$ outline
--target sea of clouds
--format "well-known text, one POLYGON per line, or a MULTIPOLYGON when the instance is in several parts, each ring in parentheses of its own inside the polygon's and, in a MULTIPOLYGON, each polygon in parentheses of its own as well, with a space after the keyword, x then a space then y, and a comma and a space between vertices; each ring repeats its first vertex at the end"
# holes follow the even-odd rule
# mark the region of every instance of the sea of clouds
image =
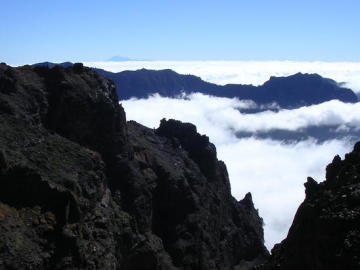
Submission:
MULTIPOLYGON (((225 161, 229 174, 233 196, 240 200, 249 190, 252 194, 254 202, 265 222, 265 243, 268 249, 285 238, 297 208, 304 198, 304 186, 307 176, 311 176, 320 182, 324 180, 326 167, 338 153, 341 157, 352 149, 354 141, 346 136, 319 141, 314 138, 308 138, 291 142, 272 139, 261 139, 254 137, 240 138, 237 132, 269 132, 274 129, 293 131, 310 127, 320 127, 329 125, 343 131, 349 129, 359 130, 360 124, 360 104, 347 104, 337 101, 330 101, 322 104, 299 108, 294 110, 266 111, 251 114, 241 113, 244 109, 257 107, 253 102, 234 99, 214 97, 197 93, 177 98, 169 98, 153 95, 146 99, 133 99, 121 101, 125 109, 128 120, 134 120, 151 128, 156 128, 162 118, 173 119, 194 123, 201 134, 206 134, 217 147, 218 158, 225 161)), ((260 85, 272 76, 287 76, 298 72, 319 74, 345 84, 356 92, 360 92, 360 63, 295 62, 287 61, 270 61, 264 62, 242 61, 207 61, 185 62, 157 61, 149 62, 133 61, 135 62, 99 62, 85 63, 85 65, 96 67, 115 72, 142 68, 153 69, 164 69, 169 68, 183 74, 194 74, 205 80, 219 84, 236 83, 260 85)))

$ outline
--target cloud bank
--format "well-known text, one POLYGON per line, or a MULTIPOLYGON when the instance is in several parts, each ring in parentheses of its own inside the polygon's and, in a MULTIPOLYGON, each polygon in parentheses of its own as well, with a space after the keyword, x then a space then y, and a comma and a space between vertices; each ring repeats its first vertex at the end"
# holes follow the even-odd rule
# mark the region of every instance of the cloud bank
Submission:
MULTIPOLYGON (((352 128, 356 130, 360 130, 360 103, 344 103, 337 100, 333 100, 316 105, 309 106, 291 110, 285 109, 277 111, 267 111, 248 114, 239 112, 243 109, 255 108, 256 104, 251 101, 210 96, 199 93, 194 93, 177 99, 165 98, 156 94, 147 99, 131 99, 122 102, 126 107, 127 114, 134 107, 134 112, 130 112, 132 117, 137 116, 149 125, 154 127, 158 125, 158 119, 154 119, 152 113, 143 115, 141 110, 136 114, 137 106, 146 107, 152 110, 158 111, 160 116, 164 118, 173 118, 181 120, 198 119, 199 127, 197 128, 222 144, 223 140, 218 132, 224 133, 224 131, 235 136, 235 132, 266 132, 271 130, 278 129, 293 131, 311 126, 337 126, 339 131, 345 129, 352 128)), ((228 135, 225 140, 229 140, 228 135)))
POLYGON ((231 83, 246 84, 261 85, 272 76, 286 76, 294 74, 298 72, 307 73, 317 73, 324 77, 330 78, 340 82, 344 82, 346 86, 358 93, 360 92, 360 63, 352 62, 310 62, 288 61, 127 61, 125 62, 86 62, 85 65, 104 69, 109 71, 116 72, 127 70, 134 70, 143 68, 159 70, 160 69, 172 69, 177 72, 183 74, 191 74, 199 76, 204 80, 218 84, 226 84, 231 83))
POLYGON ((265 225, 265 237, 266 245, 270 250, 274 244, 281 241, 285 237, 297 208, 304 198, 304 190, 303 185, 307 176, 311 176, 320 181, 324 180, 326 166, 336 154, 343 155, 351 150, 352 146, 346 139, 340 140, 329 140, 322 143, 317 143, 311 139, 290 144, 280 142, 267 139, 245 138, 238 138, 235 132, 245 130, 268 130, 275 127, 279 127, 290 130, 311 125, 335 124, 339 126, 345 125, 357 125, 360 120, 360 106, 356 104, 345 104, 334 100, 323 104, 291 110, 282 110, 276 113, 270 111, 254 114, 240 114, 239 109, 255 106, 251 103, 234 99, 213 97, 200 94, 193 94, 181 99, 174 99, 161 97, 157 94, 146 99, 134 99, 121 101, 126 111, 128 120, 134 120, 150 128, 157 127, 162 118, 171 118, 194 123, 200 133, 208 135, 211 141, 216 145, 219 159, 224 160, 228 168, 233 195, 238 199, 242 199, 246 192, 252 192, 255 205, 264 219, 265 225))

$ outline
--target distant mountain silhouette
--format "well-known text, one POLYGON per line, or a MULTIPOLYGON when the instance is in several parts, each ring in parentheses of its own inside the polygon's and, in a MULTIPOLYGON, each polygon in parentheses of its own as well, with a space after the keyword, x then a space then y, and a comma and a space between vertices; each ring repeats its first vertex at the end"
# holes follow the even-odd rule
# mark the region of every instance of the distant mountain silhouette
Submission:
POLYGON ((190 93, 197 92, 222 97, 245 99, 252 100, 257 103, 262 104, 277 103, 283 108, 293 108, 316 104, 335 99, 345 102, 357 102, 358 98, 352 90, 343 87, 333 80, 324 78, 317 74, 305 74, 299 73, 286 77, 272 77, 261 86, 234 84, 228 84, 224 86, 218 85, 204 81, 199 77, 191 75, 181 75, 169 69, 161 70, 160 71, 143 69, 134 71, 125 71, 117 73, 110 72, 100 69, 93 69, 100 74, 114 81, 120 99, 128 99, 132 97, 145 98, 149 95, 156 93, 168 97, 173 97, 183 93, 190 93))
MULTIPOLYGON (((317 74, 305 74, 299 73, 286 77, 272 77, 262 85, 258 86, 237 84, 218 85, 204 81, 199 77, 192 75, 181 75, 170 69, 160 70, 152 70, 142 69, 134 71, 125 71, 117 73, 106 71, 102 69, 93 68, 97 73, 114 81, 120 101, 133 97, 140 98, 145 98, 152 94, 158 93, 162 96, 169 97, 174 97, 184 93, 188 94, 196 92, 221 97, 235 98, 251 100, 259 104, 277 103, 282 108, 294 108, 322 103, 323 102, 336 99, 345 102, 349 102, 353 103, 358 101, 356 94, 350 89, 343 87, 332 79, 324 78, 317 74)), ((44 65, 52 67, 53 63, 45 62, 36 65, 44 65)), ((66 67, 69 63, 58 64, 66 67)))
POLYGON ((247 138, 252 137, 258 139, 270 139, 276 141, 280 141, 286 144, 292 144, 311 139, 320 144, 325 142, 325 141, 337 139, 340 140, 346 139, 350 144, 353 144, 359 140, 360 135, 360 131, 355 127, 348 126, 346 129, 339 129, 339 125, 325 125, 317 126, 313 125, 297 129, 298 130, 273 129, 266 131, 257 131, 253 132, 245 131, 237 132, 236 135, 237 138, 247 138))

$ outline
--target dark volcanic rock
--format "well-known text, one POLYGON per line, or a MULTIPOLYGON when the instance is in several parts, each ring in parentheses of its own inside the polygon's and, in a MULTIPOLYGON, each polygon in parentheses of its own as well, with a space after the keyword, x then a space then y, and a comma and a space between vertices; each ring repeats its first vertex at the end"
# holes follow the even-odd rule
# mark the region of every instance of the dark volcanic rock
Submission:
MULTIPOLYGON (((60 98, 57 102, 74 105, 76 99, 83 102, 98 101, 104 108, 113 107, 113 113, 122 108, 117 105, 113 84, 89 70, 81 74, 77 74, 71 69, 57 68, 50 70, 25 67, 14 69, 0 65, 0 81, 12 81, 11 86, 0 90, 0 151, 1 155, 0 170, 0 269, 113 269, 117 266, 130 264, 129 258, 118 256, 129 251, 131 245, 142 242, 131 217, 117 206, 112 199, 108 184, 106 166, 98 153, 82 146, 79 143, 93 147, 87 136, 79 137, 79 129, 72 130, 67 126, 78 121, 77 116, 84 117, 75 113, 66 120, 60 115, 67 114, 66 108, 59 108, 57 121, 49 128, 49 121, 55 112, 52 106, 56 106, 52 96, 56 95, 60 98), (114 98, 106 97, 106 93, 112 93, 114 98), (60 100, 68 94, 66 102, 60 100), (61 137, 56 131, 63 133, 61 137)), ((125 118, 119 119, 125 126, 125 118)), ((83 125, 85 135, 87 126, 83 125)))
POLYGON ((228 176, 225 164, 216 158, 216 150, 213 144, 209 143, 208 137, 199 135, 194 125, 173 120, 162 120, 160 127, 156 130, 156 134, 160 135, 160 142, 154 143, 159 139, 152 130, 140 126, 132 121, 131 125, 130 134, 136 130, 141 133, 130 137, 136 149, 140 149, 135 154, 146 164, 143 164, 145 172, 149 173, 149 167, 153 167, 149 174, 158 179, 153 194, 154 211, 152 224, 154 232, 163 239, 165 248, 173 259, 176 266, 184 265, 186 269, 218 269, 222 267, 231 269, 231 266, 258 259, 259 250, 262 255, 267 253, 263 246, 263 238, 262 221, 252 203, 250 194, 242 201, 238 202, 231 196, 228 176), (160 152, 157 145, 161 145, 160 152))
POLYGON ((326 181, 318 183, 310 177, 305 184, 306 190, 306 197, 303 203, 300 205, 286 239, 273 248, 271 258, 268 264, 255 269, 278 270, 301 270, 305 269, 314 270, 329 270, 360 269, 360 143, 356 143, 353 152, 346 155, 344 160, 341 160, 339 156, 335 157, 332 163, 327 166, 326 181))
POLYGON ((262 221, 254 207, 250 193, 239 203, 231 196, 228 175, 224 164, 217 160, 215 147, 209 142, 208 137, 197 134, 195 126, 171 120, 162 122, 159 130, 151 130, 134 122, 126 123, 125 114, 118 102, 114 84, 79 63, 66 68, 56 66, 52 68, 26 66, 14 69, 2 64, 0 68, 0 269, 233 269, 237 268, 246 269, 262 260, 268 254, 263 244, 262 221))

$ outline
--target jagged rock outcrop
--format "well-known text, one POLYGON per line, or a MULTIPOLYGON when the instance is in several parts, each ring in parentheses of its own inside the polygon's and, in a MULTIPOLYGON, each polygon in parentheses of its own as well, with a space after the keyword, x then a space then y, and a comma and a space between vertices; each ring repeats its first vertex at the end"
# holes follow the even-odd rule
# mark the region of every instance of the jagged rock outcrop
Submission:
POLYGON ((315 180, 309 177, 305 184, 306 192, 306 198, 297 211, 293 223, 285 240, 275 246, 272 251, 272 255, 268 264, 256 268, 265 270, 327 270, 360 269, 360 142, 355 145, 353 152, 345 155, 344 161, 338 155, 333 159, 332 163, 327 166, 326 175, 326 180, 318 184, 315 180))
MULTIPOLYGON (((245 199, 238 202, 231 196, 228 176, 225 164, 216 158, 216 150, 213 144, 209 143, 208 137, 199 135, 194 125, 186 124, 173 120, 163 120, 160 126, 155 132, 134 122, 129 123, 129 138, 135 150, 134 155, 140 162, 140 168, 147 182, 156 183, 150 192, 151 194, 144 206, 152 205, 152 228, 154 233, 162 238, 165 248, 169 253, 176 266, 185 265, 185 269, 214 269, 229 268, 233 265, 242 265, 247 261, 260 260, 267 252, 263 246, 263 236, 262 221, 252 203, 251 195, 247 195, 245 199)), ((138 187, 142 189, 145 185, 138 187)))
POLYGON ((241 201, 237 201, 231 196, 229 182, 225 164, 217 160, 215 147, 209 142, 208 137, 197 134, 195 126, 165 119, 157 130, 148 129, 134 122, 126 123, 125 113, 118 101, 113 83, 79 64, 64 68, 56 66, 52 68, 23 66, 15 69, 1 63, 0 68, 0 269, 191 269, 247 269, 252 265, 262 262, 267 253, 263 243, 262 221, 254 207, 250 193, 241 201))

